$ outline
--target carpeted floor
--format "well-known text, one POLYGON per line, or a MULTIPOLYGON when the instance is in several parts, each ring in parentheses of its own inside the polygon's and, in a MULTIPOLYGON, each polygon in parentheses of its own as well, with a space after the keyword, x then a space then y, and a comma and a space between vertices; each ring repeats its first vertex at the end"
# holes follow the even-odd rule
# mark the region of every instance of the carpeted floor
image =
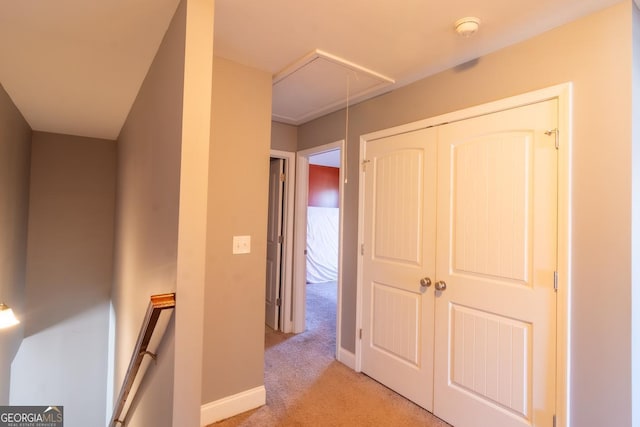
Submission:
POLYGON ((357 373, 335 360, 336 300, 336 282, 329 283, 307 285, 307 331, 298 335, 284 334, 270 330, 265 332, 265 385, 267 393, 267 404, 262 407, 214 424, 210 426, 362 426, 408 426, 447 427, 446 423, 363 374, 357 373))

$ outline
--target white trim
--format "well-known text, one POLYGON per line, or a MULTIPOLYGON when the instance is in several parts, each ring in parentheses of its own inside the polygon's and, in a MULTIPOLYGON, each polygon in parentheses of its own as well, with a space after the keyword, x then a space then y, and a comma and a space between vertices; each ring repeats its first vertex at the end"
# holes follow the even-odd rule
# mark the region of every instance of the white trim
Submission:
POLYGON ((367 77, 373 78, 391 84, 395 83, 395 80, 387 76, 374 71, 370 69, 319 49, 316 49, 309 53, 273 76, 272 83, 274 85, 285 78, 301 69, 308 64, 320 58, 345 67, 354 72, 361 72, 367 77))
MULTIPOLYGON (((362 372, 362 340, 359 332, 362 328, 363 305, 361 301, 362 297, 363 256, 357 255, 356 300, 356 326, 355 335, 356 339, 355 352, 355 372, 362 372)), ((365 158, 365 149, 367 140, 372 139, 365 139, 366 135, 360 136, 359 159, 357 164, 359 168, 358 203, 358 246, 362 245, 364 241, 364 190, 365 174, 361 166, 365 158)), ((357 251, 360 252, 360 247, 357 251)))
POLYGON ((566 92, 570 93, 571 83, 566 83, 547 88, 475 106, 425 119, 370 133, 360 136, 361 143, 403 133, 414 131, 419 129, 441 125, 506 110, 561 97, 566 92))
POLYGON ((309 167, 308 158, 298 153, 296 162, 297 168, 296 174, 295 217, 294 245, 293 298, 293 333, 300 333, 305 331, 306 307, 305 301, 306 297, 306 257, 305 253, 306 249, 307 210, 308 190, 308 171, 309 167))
POLYGON ((571 82, 563 85, 556 86, 559 112, 559 124, 558 181, 558 281, 556 330, 557 328, 556 359, 557 380, 556 385, 556 426, 570 426, 571 402, 571 363, 571 329, 572 257, 572 179, 573 113, 573 88, 571 82))
POLYGON ((295 226, 294 281, 294 293, 293 318, 294 332, 299 333, 305 331, 306 307, 306 258, 304 252, 306 248, 307 226, 308 184, 309 157, 317 154, 340 149, 340 174, 339 197, 340 210, 339 215, 339 246, 336 317, 336 358, 340 354, 341 346, 342 296, 343 248, 344 199, 345 140, 335 142, 299 151, 297 157, 295 226))
POLYGON ((282 302, 279 315, 281 332, 288 333, 294 331, 292 310, 293 304, 293 258, 294 236, 294 214, 295 174, 296 170, 295 165, 295 153, 277 150, 270 150, 270 158, 277 158, 285 160, 285 174, 286 178, 284 191, 283 226, 284 237, 283 246, 283 268, 281 271, 281 280, 283 284, 280 297, 282 302))
MULTIPOLYGON (((562 84, 489 103, 366 134, 360 137, 360 165, 364 159, 366 142, 398 134, 506 110, 552 99, 558 99, 559 117, 558 189, 558 273, 557 312, 556 401, 556 416, 557 426, 570 426, 571 322, 571 289, 572 285, 571 270, 571 238, 572 234, 571 211, 572 184, 571 180, 572 160, 572 83, 562 84)), ((362 326, 362 257, 358 256, 356 315, 356 333, 362 326)), ((364 179, 360 171, 359 191, 358 244, 363 241, 363 227, 364 179)), ((361 371, 362 344, 357 338, 355 360, 356 371, 361 371)))
POLYGON ((216 422, 236 415, 259 407, 265 405, 266 401, 266 390, 264 386, 260 386, 255 388, 248 390, 205 404, 201 406, 200 426, 203 427, 216 422))
POLYGON ((341 347, 338 351, 338 355, 337 360, 353 370, 356 370, 356 358, 355 354, 341 347))

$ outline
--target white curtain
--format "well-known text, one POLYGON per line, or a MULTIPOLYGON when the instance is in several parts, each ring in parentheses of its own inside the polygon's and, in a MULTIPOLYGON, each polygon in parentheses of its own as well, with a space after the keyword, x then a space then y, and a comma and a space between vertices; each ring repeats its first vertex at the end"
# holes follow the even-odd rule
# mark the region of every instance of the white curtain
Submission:
POLYGON ((337 281, 338 267, 338 247, 339 225, 339 208, 308 207, 307 228, 307 283, 317 283, 333 281, 337 281))

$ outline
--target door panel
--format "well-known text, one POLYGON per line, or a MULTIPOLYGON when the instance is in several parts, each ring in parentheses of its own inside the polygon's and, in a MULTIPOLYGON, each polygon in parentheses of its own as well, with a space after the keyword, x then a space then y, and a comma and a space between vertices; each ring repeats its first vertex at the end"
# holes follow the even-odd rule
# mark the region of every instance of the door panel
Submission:
POLYGON ((476 396, 500 405, 524 417, 529 416, 528 393, 531 383, 530 372, 525 361, 531 350, 531 324, 452 304, 451 311, 451 332, 452 340, 451 351, 451 383, 476 396))
POLYGON ((436 130, 425 129, 368 142, 365 153, 367 161, 364 182, 365 193, 364 202, 363 302, 364 306, 362 340, 362 371, 427 409, 432 407, 433 349, 433 293, 421 288, 419 279, 435 275, 436 130))
POLYGON ((421 316, 421 295, 394 287, 374 282, 373 287, 372 316, 373 322, 371 326, 372 334, 371 340, 373 348, 389 356, 408 363, 418 368, 420 363, 419 357, 420 327, 419 323, 421 316))
POLYGON ((531 157, 531 134, 527 132, 504 132, 466 140, 452 148, 452 197, 453 245, 453 267, 455 271, 488 277, 492 276, 526 282, 529 253, 527 245, 528 207, 529 185, 527 181, 531 157))
POLYGON ((284 159, 271 158, 270 163, 269 186, 268 222, 267 237, 266 287, 265 314, 265 323, 274 330, 280 330, 279 319, 280 312, 278 302, 280 298, 281 288, 281 273, 282 245, 281 241, 282 231, 284 182, 283 184, 281 177, 284 172, 284 159))
POLYGON ((540 103, 442 126, 439 130, 437 264, 437 280, 446 282, 446 289, 436 293, 434 414, 457 426, 489 425, 510 426, 552 426, 555 398, 555 298, 553 280, 556 267, 557 155, 554 136, 545 135, 545 131, 556 128, 557 109, 556 100, 540 103))

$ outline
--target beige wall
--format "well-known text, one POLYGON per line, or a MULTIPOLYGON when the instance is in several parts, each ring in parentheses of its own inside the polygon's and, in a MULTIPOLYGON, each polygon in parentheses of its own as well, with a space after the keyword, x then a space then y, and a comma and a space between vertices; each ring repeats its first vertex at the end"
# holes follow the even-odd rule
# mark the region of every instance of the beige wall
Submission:
POLYGON ((214 0, 187 0, 186 18, 184 92, 180 186, 180 200, 178 234, 177 295, 174 390, 173 401, 174 408, 173 425, 197 426, 201 421, 201 401, 203 374, 203 344, 205 332, 203 320, 205 308, 205 286, 207 237, 209 170, 210 166, 209 153, 211 142, 211 126, 214 20, 214 0))
POLYGON ((633 415, 632 426, 640 426, 640 288, 640 264, 638 257, 640 253, 640 112, 640 10, 636 4, 633 10, 632 38, 633 40, 632 111, 632 179, 632 249, 632 308, 632 360, 634 364, 632 371, 632 401, 633 415))
MULTIPOLYGON (((631 169, 629 160, 631 155, 631 1, 627 0, 613 7, 482 58, 465 66, 449 70, 351 108, 348 155, 351 165, 345 192, 345 232, 343 284, 342 346, 349 351, 355 350, 355 330, 357 235, 358 143, 362 134, 569 81, 574 82, 572 197, 571 201, 573 230, 571 263, 573 277, 571 371, 572 378, 571 413, 573 426, 630 425, 631 325, 630 299, 631 295, 631 169)), ((298 131, 298 149, 304 149, 344 138, 343 110, 301 126, 298 131)))
POLYGON ((66 407, 65 422, 70 426, 103 424, 106 416, 109 315, 112 276, 113 222, 115 195, 116 146, 114 141, 35 132, 32 141, 25 311, 24 315, 25 337, 12 365, 11 405, 46 404, 51 401, 66 407))
MULTIPOLYGON (((116 319, 115 342, 115 392, 116 396, 122 383, 149 300, 149 295, 176 291, 176 277, 182 122, 185 34, 185 2, 181 2, 142 85, 118 139, 118 167, 114 267, 114 283, 112 296, 116 319)), ((148 391, 134 406, 128 426, 172 426, 173 394, 175 325, 173 316, 164 340, 158 350, 161 360, 158 364, 151 364, 142 386, 148 391)))
MULTIPOLYGON (((10 305, 18 317, 24 316, 24 304, 29 187, 29 179, 31 147, 31 129, 2 86, 0 84, 0 231, 0 293, 0 301, 10 305)), ((10 329, 0 331, 0 384, 0 405, 9 405, 9 388, 11 372, 11 363, 21 343, 24 323, 10 329)))
POLYGON ((289 152, 297 152, 297 127, 292 125, 285 124, 278 122, 272 121, 271 126, 271 149, 289 152))
POLYGON ((271 75, 215 57, 213 73, 208 225, 207 238, 207 260, 205 302, 205 328, 202 402, 206 403, 263 385, 264 359, 264 316, 268 179, 271 115, 271 75), (251 254, 231 255, 233 235, 251 235, 251 254))

